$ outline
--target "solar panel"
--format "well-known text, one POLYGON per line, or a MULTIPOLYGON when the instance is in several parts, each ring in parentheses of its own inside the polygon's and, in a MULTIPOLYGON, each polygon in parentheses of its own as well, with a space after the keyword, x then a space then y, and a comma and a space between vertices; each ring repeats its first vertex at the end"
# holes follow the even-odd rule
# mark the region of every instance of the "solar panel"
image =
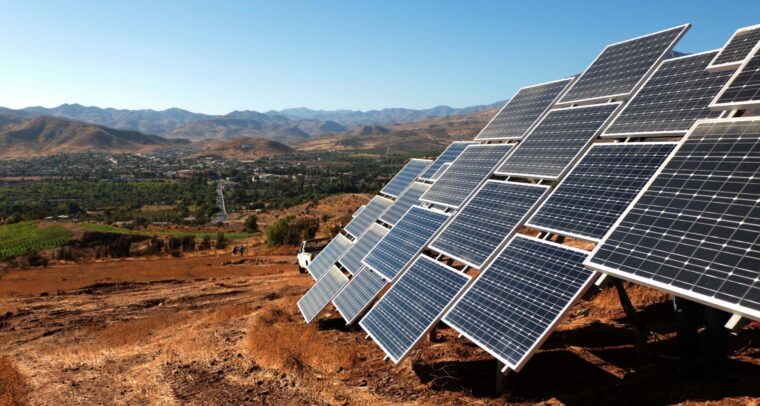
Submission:
POLYGON ((511 150, 511 145, 505 144, 495 144, 491 145, 469 145, 427 192, 420 199, 430 203, 456 208, 492 173, 495 168, 511 150))
POLYGON ((435 181, 442 176, 445 171, 451 166, 451 162, 446 162, 448 163, 443 164, 435 173, 431 179, 433 181, 435 181))
POLYGON ((357 239, 338 261, 349 273, 354 274, 362 267, 361 261, 367 254, 387 233, 388 229, 378 224, 374 223, 369 228, 361 237, 357 239))
POLYGON ((332 266, 317 282, 314 286, 311 287, 297 303, 306 323, 313 321, 322 310, 344 286, 348 283, 348 279, 336 266, 332 266))
POLYGON ((730 70, 738 68, 750 53, 753 48, 760 40, 760 25, 755 25, 737 30, 707 68, 708 70, 713 71, 730 70))
POLYGON ((706 118, 717 118, 721 113, 711 111, 709 105, 712 100, 723 87, 731 76, 730 72, 709 73, 705 70, 706 66, 716 56, 717 50, 704 53, 691 55, 665 60, 645 84, 623 108, 620 113, 605 131, 602 137, 638 137, 654 135, 675 136, 682 136, 689 130, 696 120, 706 118))
POLYGON ((352 324, 370 305, 375 298, 388 283, 378 274, 369 268, 363 267, 336 296, 333 300, 334 305, 348 325, 352 324))
POLYGON ((364 259, 363 263, 373 269, 389 281, 393 281, 397 276, 423 249, 448 219, 449 215, 422 208, 414 205, 364 259))
POLYGON ((731 109, 752 107, 760 105, 760 42, 757 43, 750 56, 734 74, 715 99, 711 105, 712 108, 719 109, 731 109))
POLYGON ((420 256, 390 289, 360 321, 360 325, 395 363, 399 363, 417 343, 440 319, 449 306, 461 293, 469 282, 471 277, 426 256, 420 256))
POLYGON ((391 181, 382 188, 381 193, 395 197, 398 197, 400 193, 419 176, 431 164, 432 160, 416 159, 412 159, 397 173, 391 181))
POLYGON ((572 82, 572 78, 521 88, 502 108, 481 131, 474 139, 479 140, 506 139, 513 140, 520 140, 540 118, 548 108, 552 106, 563 90, 572 82))
POLYGON ((760 320, 760 170, 760 117, 700 121, 600 243, 587 264, 606 273, 666 291, 673 294, 760 320))
POLYGON ((341 234, 337 234, 328 244, 309 264, 307 268, 314 280, 319 280, 351 246, 351 242, 348 238, 341 234))
POLYGON ((376 221, 381 214, 392 204, 392 201, 380 196, 375 196, 366 206, 363 210, 356 215, 343 229, 355 238, 359 237, 369 228, 372 223, 376 221))
POLYGON ((421 195, 430 188, 430 185, 418 182, 414 182, 402 193, 396 201, 380 216, 380 220, 392 226, 396 224, 401 217, 414 205, 419 205, 421 195))
POLYGON ((448 256, 468 265, 479 269, 494 252, 517 228, 531 212, 548 190, 549 186, 488 180, 452 219, 430 245, 430 247, 448 256))
POLYGON ((513 152, 496 172, 497 175, 530 177, 552 179, 558 179, 592 141, 601 130, 621 103, 607 104, 557 109, 551 111, 525 139, 517 146, 513 152))
POLYGON ((691 25, 688 24, 635 38, 607 46, 561 98, 560 103, 573 103, 617 97, 624 97, 630 95, 653 68, 668 54, 691 25))
POLYGON ((660 142, 656 143, 627 143, 599 144, 592 146, 588 152, 553 191, 547 199, 530 219, 526 225, 545 231, 593 241, 597 241, 602 238, 666 159, 675 147, 676 143, 660 142))
POLYGON ((478 143, 465 141, 459 141, 457 142, 452 142, 427 168, 418 178, 422 180, 434 180, 436 172, 445 164, 453 162, 467 146, 478 143))
POLYGON ((513 370, 518 371, 549 335, 571 306, 592 283, 597 274, 585 268, 582 264, 588 253, 577 249, 517 234, 489 266, 483 271, 444 317, 446 323, 495 357, 513 370))
POLYGON ((362 210, 366 207, 366 205, 362 205, 352 214, 352 218, 354 218, 360 214, 362 210))

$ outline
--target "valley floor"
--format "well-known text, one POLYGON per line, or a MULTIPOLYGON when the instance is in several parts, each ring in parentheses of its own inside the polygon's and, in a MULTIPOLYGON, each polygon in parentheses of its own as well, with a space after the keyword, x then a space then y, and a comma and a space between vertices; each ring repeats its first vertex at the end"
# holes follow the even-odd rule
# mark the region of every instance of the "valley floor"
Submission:
POLYGON ((383 361, 383 354, 357 327, 347 327, 331 306, 314 325, 305 326, 295 303, 312 284, 310 276, 299 274, 292 255, 249 257, 245 264, 223 265, 228 256, 131 260, 10 271, 0 277, 0 354, 9 357, 25 379, 26 400, 31 404, 204 404, 493 404, 612 404, 760 404, 760 328, 750 327, 731 339, 730 375, 719 379, 680 380, 676 378, 674 319, 667 297, 640 287, 628 287, 645 323, 656 332, 647 346, 651 353, 644 365, 636 365, 635 332, 626 322, 614 290, 602 290, 578 304, 569 318, 519 374, 507 376, 505 396, 493 397, 496 365, 492 358, 447 328, 439 328, 436 343, 426 342, 398 367, 383 361))

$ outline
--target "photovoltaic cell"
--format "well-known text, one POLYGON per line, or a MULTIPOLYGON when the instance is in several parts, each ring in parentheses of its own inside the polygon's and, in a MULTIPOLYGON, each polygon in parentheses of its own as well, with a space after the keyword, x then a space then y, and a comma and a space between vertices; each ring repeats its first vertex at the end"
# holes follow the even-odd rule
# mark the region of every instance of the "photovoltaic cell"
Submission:
POLYGON ((487 268, 483 271, 444 317, 445 322, 512 369, 518 371, 548 336, 569 308, 583 293, 597 275, 583 266, 583 261, 589 253, 554 243, 517 235, 487 268))
POLYGON ((711 106, 715 108, 729 108, 750 107, 760 105, 760 43, 758 43, 752 52, 750 57, 733 75, 711 106))
POLYGON ((477 144, 474 142, 469 142, 465 141, 463 142, 453 142, 436 158, 419 177, 421 180, 434 180, 436 172, 445 164, 453 162, 467 146, 477 144))
POLYGON ((380 220, 390 225, 395 225, 402 216, 414 205, 420 205, 420 197, 429 189, 430 185, 418 182, 415 182, 410 185, 388 209, 380 216, 380 220))
POLYGON ((310 263, 307 268, 314 280, 319 280, 351 246, 351 242, 348 238, 341 234, 337 234, 328 244, 310 263))
POLYGON ((710 111, 709 104, 727 82, 732 73, 727 71, 714 73, 707 72, 706 67, 718 51, 710 52, 665 60, 641 89, 627 104, 606 130, 603 136, 618 137, 657 135, 683 136, 698 119, 717 118, 721 112, 710 111))
POLYGON ((389 183, 385 185, 381 191, 381 193, 395 197, 398 197, 400 193, 420 175, 424 172, 427 167, 431 164, 432 160, 412 159, 407 163, 389 183))
POLYGON ((513 152, 496 172, 498 175, 532 177, 552 179, 558 179, 564 172, 592 141, 601 130, 607 121, 620 104, 616 103, 605 104, 582 107, 567 108, 552 110, 525 139, 517 146, 513 152))
POLYGON ((376 221, 381 214, 392 204, 391 200, 376 195, 346 226, 344 229, 355 238, 359 237, 369 228, 372 223, 376 221))
POLYGON ((438 322, 450 304, 454 301, 467 285, 471 277, 426 256, 420 256, 390 289, 360 321, 360 325, 395 363, 399 363, 434 324, 438 322))
POLYGON ((347 324, 352 324, 371 303, 388 283, 378 274, 367 267, 363 267, 338 294, 333 300, 333 303, 347 324))
POLYGON ((745 119, 739 118, 699 122, 652 180, 596 248, 587 265, 606 273, 664 290, 670 293, 760 320, 760 165, 760 118, 745 119))
POLYGON ((653 68, 666 56, 689 27, 688 24, 607 46, 604 50, 562 97, 560 103, 568 103, 629 95, 653 68))
POLYGON ((443 164, 435 173, 431 179, 431 180, 435 181, 443 175, 447 169, 451 166, 451 162, 446 162, 448 163, 443 164))
POLYGON ((491 255, 517 228, 549 189, 548 186, 489 180, 453 218, 433 241, 430 247, 448 256, 479 269, 491 255))
POLYGON ((475 138, 476 140, 507 139, 520 140, 533 125, 554 102, 565 88, 571 83, 573 78, 556 81, 520 89, 514 97, 508 101, 505 105, 475 138))
POLYGON ((429 242, 435 234, 448 219, 448 215, 413 206, 364 259, 363 263, 376 271, 389 281, 393 281, 397 276, 422 250, 429 242))
POLYGON ((527 223, 529 226, 554 233, 598 241, 613 225, 659 168, 675 147, 676 143, 664 142, 656 143, 627 143, 599 144, 592 146, 588 152, 554 190, 527 223))
POLYGON ((492 173, 494 169, 510 151, 512 145, 502 144, 495 144, 491 145, 469 145, 427 192, 422 196, 421 200, 435 204, 456 208, 492 173))
POLYGON ((298 306, 306 322, 309 323, 314 320, 321 311, 348 282, 348 278, 336 267, 332 266, 316 283, 312 288, 311 287, 298 302, 298 306))
POLYGON ((747 57, 756 44, 760 41, 760 25, 756 25, 751 27, 747 27, 736 31, 712 62, 707 69, 712 70, 733 69, 739 66, 747 57))
POLYGON ((359 238, 352 245, 338 261, 349 273, 354 274, 362 267, 361 261, 368 253, 387 233, 388 229, 376 223, 371 225, 369 229, 359 238))

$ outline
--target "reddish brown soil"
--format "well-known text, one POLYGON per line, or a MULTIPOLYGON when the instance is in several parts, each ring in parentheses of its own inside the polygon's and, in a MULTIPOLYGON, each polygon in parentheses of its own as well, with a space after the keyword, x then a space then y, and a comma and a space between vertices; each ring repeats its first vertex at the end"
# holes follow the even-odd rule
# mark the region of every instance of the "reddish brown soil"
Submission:
POLYGON ((331 307, 312 325, 306 327, 294 303, 313 283, 309 276, 299 275, 291 255, 270 255, 248 258, 245 264, 222 266, 233 258, 226 256, 121 261, 12 271, 0 278, 0 355, 9 356, 29 386, 28 401, 32 404, 386 404, 534 404, 758 404, 760 390, 760 329, 750 326, 730 340, 731 361, 728 373, 720 378, 679 379, 676 375, 674 317, 667 297, 647 289, 628 286, 643 322, 656 333, 650 337, 646 355, 636 361, 635 331, 628 323, 611 288, 590 295, 573 309, 569 317, 520 373, 507 376, 505 396, 494 397, 496 363, 491 357, 444 326, 439 329, 437 343, 425 342, 397 367, 383 360, 383 354, 357 327, 347 327, 331 307), (266 339, 268 330, 260 330, 262 319, 289 337, 270 335, 272 354, 253 351, 250 339, 266 339), (303 335, 313 344, 293 348, 303 335))

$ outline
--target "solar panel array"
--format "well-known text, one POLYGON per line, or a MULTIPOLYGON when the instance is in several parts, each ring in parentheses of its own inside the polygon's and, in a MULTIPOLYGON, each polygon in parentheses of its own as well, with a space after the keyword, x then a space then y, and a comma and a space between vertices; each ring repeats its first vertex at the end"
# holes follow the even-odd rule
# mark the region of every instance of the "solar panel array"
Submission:
POLYGON ((529 214, 548 190, 548 186, 489 180, 452 219, 429 246, 435 250, 475 268, 480 268, 497 247, 509 237, 529 214))
POLYGON ((619 102, 599 105, 568 108, 552 110, 525 139, 515 149, 501 166, 495 172, 500 175, 557 179, 564 173, 566 169, 597 135, 618 107, 619 102))
POLYGON ((352 324, 369 305, 388 283, 378 274, 369 268, 363 267, 336 296, 333 300, 334 305, 347 324, 352 324))
POLYGON ((393 228, 375 247, 365 258, 363 262, 388 280, 393 281, 399 274, 429 242, 450 216, 416 206, 411 208, 393 228))
POLYGON ((369 228, 372 223, 376 221, 383 212, 392 204, 391 200, 376 195, 348 224, 344 229, 347 232, 355 238, 359 237, 369 228))
POLYGON ((427 168, 418 178, 422 180, 435 180, 435 175, 444 164, 453 162, 467 146, 477 144, 474 142, 460 141, 451 143, 427 168))
POLYGON ((465 288, 471 277, 443 264, 423 255, 419 257, 391 288, 360 321, 360 325, 386 353, 396 363, 400 362, 414 346, 440 319, 449 306, 465 288))
POLYGON ((747 57, 753 48, 760 40, 760 25, 739 29, 729 40, 708 67, 709 70, 724 69, 729 69, 738 67, 747 57))
POLYGON ((516 236, 484 271, 444 317, 445 322, 514 370, 519 370, 533 349, 537 348, 567 310, 590 284, 596 274, 583 266, 583 261, 587 256, 587 252, 560 245, 523 236, 516 236))
POLYGON ((423 173, 432 162, 431 160, 417 159, 412 159, 395 175, 393 179, 382 188, 381 193, 395 197, 397 197, 422 173, 423 173))
POLYGON ((665 60, 641 89, 628 103, 605 131, 603 136, 619 137, 624 136, 672 135, 683 136, 698 119, 716 118, 721 114, 710 110, 709 104, 727 82, 732 73, 727 71, 714 73, 706 72, 706 67, 715 56, 716 51, 665 60))
POLYGON ((469 145, 427 192, 422 196, 420 200, 453 208, 459 207, 470 194, 492 173, 494 169, 511 150, 511 146, 506 144, 496 144, 492 145, 469 145))
POLYGON ((594 241, 601 239, 659 168, 675 147, 675 143, 659 142, 655 143, 622 143, 594 145, 573 169, 553 191, 547 199, 529 220, 527 225, 542 230, 594 241))
POLYGON ((392 226, 396 224, 403 215, 414 205, 420 205, 420 197, 430 188, 429 184, 419 182, 415 182, 410 185, 388 209, 380 216, 380 220, 392 226))
POLYGON ((482 130, 474 139, 479 140, 491 140, 495 139, 514 140, 520 140, 532 126, 555 101, 566 87, 574 80, 570 78, 523 88, 518 91, 482 130))
POLYGON ((569 103, 628 95, 634 91, 636 87, 651 69, 668 54, 676 43, 690 26, 685 25, 607 46, 597 58, 571 86, 561 99, 559 103, 569 103))
POLYGON ((310 323, 345 285, 348 283, 348 279, 336 266, 332 266, 298 302, 297 304, 306 322, 310 323))
POLYGON ((357 238, 350 249, 333 241, 308 269, 319 282, 298 303, 307 321, 313 319, 331 299, 346 323, 358 322, 394 363, 399 363, 438 321, 442 320, 512 369, 519 371, 597 276, 596 270, 760 320, 760 117, 717 119, 725 109, 751 107, 760 102, 760 43, 749 53, 751 30, 738 31, 723 50, 665 59, 689 26, 685 25, 608 46, 577 80, 567 79, 521 89, 479 133, 476 141, 522 140, 518 145, 454 142, 433 163, 410 162, 381 192, 396 198, 394 202, 377 196, 355 215, 345 232, 357 238), (599 242, 593 253, 514 233, 523 225, 554 234, 599 242), (682 142, 636 142, 591 144, 598 136, 635 139, 647 136, 679 137, 689 132, 682 142), (430 256, 438 253, 481 271, 472 285, 470 276, 430 256), (560 181, 549 194, 550 186, 532 183, 546 179, 560 181), (353 276, 350 282, 336 265, 336 261, 353 276), (527 179, 490 180, 494 175, 527 179), (324 269, 322 279, 310 268, 324 269), (581 104, 558 109, 556 104, 581 104), (372 303, 390 287, 371 309, 372 303), (375 222, 378 218, 390 231, 375 222))
POLYGON ((760 41, 755 47, 749 58, 732 77, 722 91, 716 98, 711 107, 720 108, 739 108, 756 106, 760 105, 760 41))
POLYGON ((760 188, 760 118, 716 120, 698 123, 669 161, 596 248, 588 264, 596 269, 755 318, 760 319, 760 188))
POLYGON ((388 229, 376 223, 371 225, 369 229, 359 238, 351 246, 338 261, 349 273, 354 274, 360 270, 362 266, 362 260, 388 232, 388 229))
POLYGON ((342 234, 337 234, 328 244, 309 264, 307 268, 314 280, 319 280, 351 246, 351 241, 342 234))

